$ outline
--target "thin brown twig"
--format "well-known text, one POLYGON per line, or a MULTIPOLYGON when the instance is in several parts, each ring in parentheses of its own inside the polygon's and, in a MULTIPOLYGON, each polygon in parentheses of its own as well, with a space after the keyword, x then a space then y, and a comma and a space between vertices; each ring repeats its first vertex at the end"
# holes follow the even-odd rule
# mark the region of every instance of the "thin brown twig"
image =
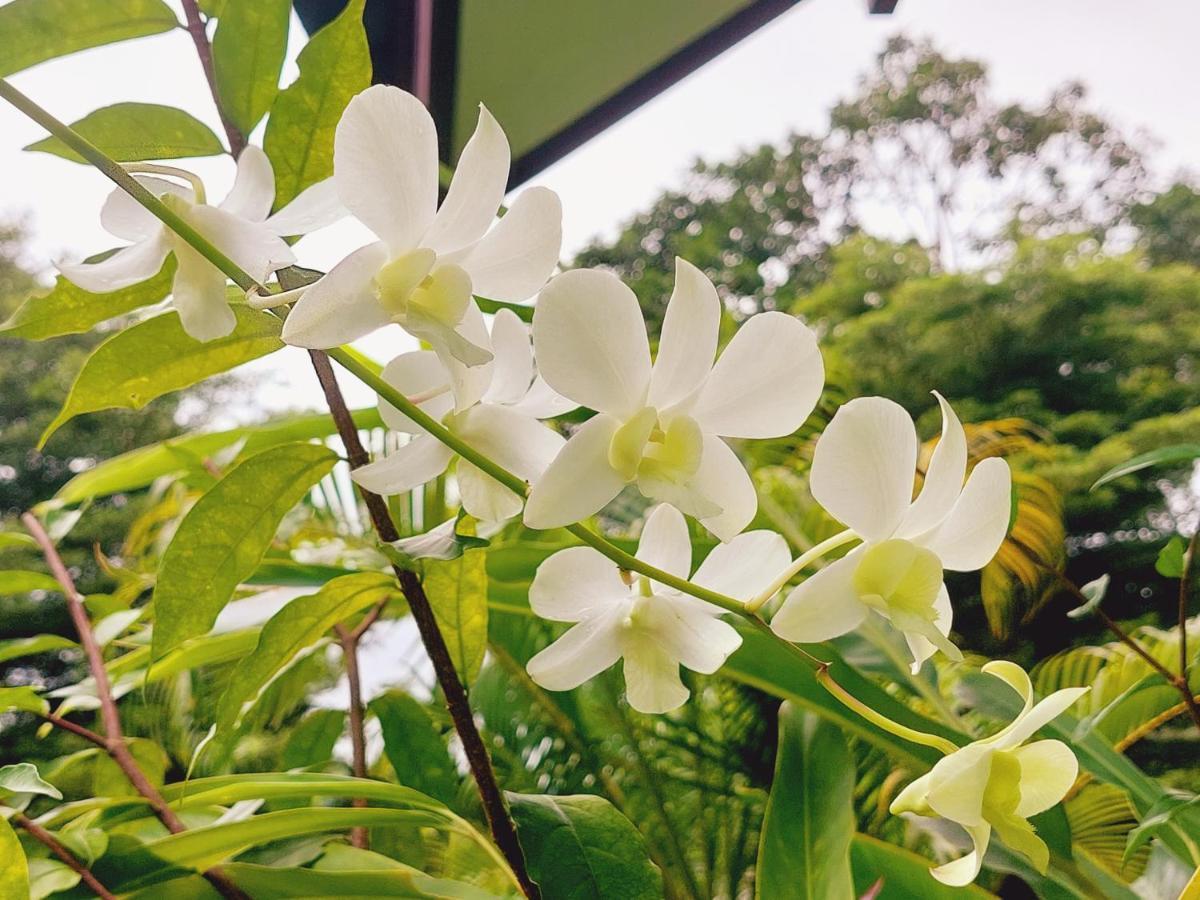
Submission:
MULTIPOLYGON (((39 546, 48 567, 62 590, 71 619, 78 634, 96 690, 104 733, 101 745, 137 792, 146 799, 160 821, 172 834, 186 830, 179 817, 149 780, 134 758, 122 731, 119 713, 111 688, 101 649, 97 641, 81 595, 59 553, 37 517, 30 511, 21 516, 24 525, 39 546)), ((203 874, 220 894, 230 900, 241 900, 247 896, 217 869, 211 869, 203 874)))
MULTIPOLYGON (((343 660, 349 693, 348 714, 352 751, 352 771, 355 777, 367 778, 364 714, 358 658, 358 638, 353 631, 340 624, 335 626, 334 630, 342 650, 343 660)), ((369 849, 369 837, 366 827, 356 826, 349 832, 352 845, 361 849, 369 849)), ((352 805, 360 809, 367 805, 364 798, 353 798, 352 805)))
POLYGON ((239 157, 246 144, 245 137, 224 111, 217 86, 211 45, 207 35, 205 23, 202 17, 196 0, 181 0, 187 24, 186 29, 192 40, 202 67, 215 105, 230 146, 231 155, 235 158, 239 157))
POLYGON ((115 900, 115 895, 100 882, 91 870, 55 838, 53 834, 20 812, 16 812, 12 817, 13 821, 46 847, 60 860, 80 876, 81 881, 102 900, 115 900))
MULTIPOLYGON (((433 667, 480 795, 481 801, 493 838, 508 862, 527 897, 536 898, 540 896, 537 886, 529 876, 516 830, 494 772, 488 752, 473 717, 466 693, 420 580, 413 571, 392 565, 433 667)), ((312 362, 352 469, 368 463, 369 456, 358 436, 358 430, 343 397, 327 355, 321 351, 309 351, 312 362)), ((378 538, 386 544, 398 540, 399 536, 383 497, 358 487, 378 538)))
POLYGON ((56 714, 51 712, 39 712, 39 717, 57 727, 77 735, 94 744, 107 752, 107 741, 103 736, 85 727, 56 714))

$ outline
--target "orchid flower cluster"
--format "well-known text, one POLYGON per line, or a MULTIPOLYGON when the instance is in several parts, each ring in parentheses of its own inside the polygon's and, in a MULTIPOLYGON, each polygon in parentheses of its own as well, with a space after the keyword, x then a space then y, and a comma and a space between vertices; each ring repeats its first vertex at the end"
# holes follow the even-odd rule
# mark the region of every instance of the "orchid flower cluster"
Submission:
MULTIPOLYGON (((571 526, 596 514, 631 485, 651 503, 635 558, 661 577, 628 572, 590 546, 554 552, 538 569, 528 595, 533 612, 570 629, 528 662, 529 677, 548 690, 571 690, 622 660, 629 705, 645 713, 669 713, 690 696, 679 672, 715 673, 743 641, 722 607, 678 589, 681 581, 744 606, 747 617, 776 606, 769 627, 782 640, 812 643, 838 638, 875 617, 906 639, 914 672, 936 653, 962 660, 950 637, 953 611, 943 572, 979 570, 995 555, 1009 527, 1011 475, 1003 459, 986 459, 968 472, 967 436, 949 403, 939 394, 942 434, 925 473, 918 472, 919 442, 913 421, 899 405, 875 396, 843 404, 817 442, 811 470, 811 495, 848 530, 794 561, 782 536, 749 527, 759 507, 754 484, 731 442, 792 435, 812 413, 824 388, 824 367, 815 334, 796 317, 773 311, 751 316, 718 354, 722 302, 703 271, 680 259, 655 355, 634 293, 610 271, 576 270, 555 275, 561 244, 561 205, 545 187, 525 189, 497 221, 509 176, 510 149, 504 132, 484 107, 440 207, 437 137, 431 116, 416 98, 396 88, 376 85, 351 100, 336 130, 333 175, 270 216, 275 187, 267 156, 252 146, 241 155, 235 186, 220 206, 210 206, 195 178, 184 188, 166 179, 180 172, 159 166, 136 169, 143 184, 259 282, 296 259, 284 237, 304 234, 349 213, 377 236, 306 289, 246 296, 254 307, 287 306, 284 342, 309 349, 332 348, 394 323, 429 347, 397 355, 382 371, 383 380, 462 443, 526 482, 526 493, 500 481, 383 398, 380 413, 400 446, 351 475, 366 490, 389 496, 411 491, 454 466, 464 512, 487 523, 522 518, 531 530, 571 526), (535 300, 531 327, 506 307, 488 325, 475 297, 512 305, 535 300), (696 566, 686 517, 692 517, 720 543, 696 566), (580 407, 594 413, 566 437, 545 422, 580 407), (821 560, 820 553, 855 541, 858 545, 835 561, 821 560), (805 567, 824 566, 789 588, 805 567)), ((975 852, 934 872, 949 884, 973 880, 991 831, 1044 866, 1046 850, 1024 818, 1061 799, 1075 777, 1075 759, 1066 746, 1049 740, 1022 746, 1037 728, 1072 703, 1076 695, 1061 691, 1034 708, 1028 676, 1011 662, 984 668, 1017 689, 1027 704, 1022 717, 997 735, 955 751, 901 793, 892 809, 944 816, 966 827, 975 852)), ((88 290, 107 291, 150 277, 175 253, 174 302, 186 331, 200 341, 220 338, 235 327, 222 273, 121 192, 115 192, 100 214, 107 231, 133 242, 102 261, 62 267, 65 276, 88 290)))

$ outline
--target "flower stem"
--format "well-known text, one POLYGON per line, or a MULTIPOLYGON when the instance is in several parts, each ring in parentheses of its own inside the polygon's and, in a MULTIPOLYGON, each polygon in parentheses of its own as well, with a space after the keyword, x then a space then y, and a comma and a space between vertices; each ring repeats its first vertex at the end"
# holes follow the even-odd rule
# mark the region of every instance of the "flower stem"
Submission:
POLYGON ((827 665, 823 665, 816 673, 816 680, 841 703, 875 725, 903 739, 936 749, 946 755, 956 752, 959 748, 956 744, 945 738, 908 728, 883 715, 860 701, 839 685, 831 676, 827 665))
POLYGON ((198 5, 197 0, 181 0, 187 23, 186 28, 193 42, 229 143, 231 155, 236 159, 245 147, 246 141, 245 137, 224 111, 217 86, 212 50, 198 5))
POLYGON ((859 537, 853 530, 847 529, 815 545, 798 557, 771 583, 769 587, 746 604, 746 609, 751 612, 756 612, 764 605, 792 579, 806 567, 833 550, 859 537))
POLYGON ((52 833, 20 812, 15 812, 12 817, 13 821, 22 828, 32 837, 44 845, 60 860, 78 875, 83 883, 101 900, 116 900, 116 896, 101 883, 90 869, 55 838, 52 833))

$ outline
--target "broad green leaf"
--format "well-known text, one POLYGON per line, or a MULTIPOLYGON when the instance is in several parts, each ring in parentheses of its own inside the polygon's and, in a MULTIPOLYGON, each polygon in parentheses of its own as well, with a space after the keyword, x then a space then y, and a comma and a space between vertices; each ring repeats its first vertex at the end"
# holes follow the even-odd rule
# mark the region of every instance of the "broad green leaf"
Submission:
POLYGON ((5 77, 34 65, 84 49, 133 38, 169 31, 178 25, 178 21, 168 6, 160 0, 12 0, 0 7, 0 77, 5 77))
POLYGON ((456 671, 468 686, 478 674, 486 651, 488 590, 485 551, 469 550, 456 559, 445 561, 433 559, 426 561, 423 582, 424 590, 447 643, 456 671))
POLYGON ((62 799, 62 794, 58 789, 41 778, 36 767, 32 764, 24 762, 0 767, 0 796, 7 794, 40 794, 56 799, 62 799))
POLYGON ((333 133, 344 109, 353 96, 370 86, 372 70, 365 30, 362 21, 365 0, 350 0, 338 17, 316 33, 298 55, 299 77, 274 99, 264 138, 264 147, 273 165, 276 179, 276 208, 286 204, 304 189, 333 174, 333 133))
MULTIPOLYGON (((100 108, 71 124, 72 128, 112 158, 120 162, 191 158, 219 155, 225 151, 219 140, 209 127, 184 110, 159 104, 126 102, 100 108)), ((24 150, 46 152, 75 162, 87 164, 86 160, 59 139, 51 136, 26 146, 24 150)))
POLYGON ((440 815, 445 822, 459 822, 440 802, 410 788, 375 780, 320 773, 255 773, 198 778, 165 786, 162 791, 165 798, 182 809, 219 805, 228 806, 244 800, 310 800, 316 797, 359 797, 379 804, 421 810, 440 815))
POLYGON ((63 276, 59 276, 54 287, 47 294, 28 297, 0 328, 0 335, 31 340, 42 340, 65 335, 83 333, 100 323, 162 300, 170 291, 176 265, 172 256, 158 274, 147 280, 120 290, 101 294, 90 293, 74 285, 63 276))
POLYGON ((292 730, 281 753, 280 764, 285 769, 302 768, 325 762, 333 757, 334 748, 345 728, 346 712, 338 709, 318 709, 307 713, 292 730))
POLYGON ((281 348, 281 321, 270 314, 245 307, 234 307, 237 324, 231 335, 206 342, 197 341, 185 333, 175 312, 157 316, 136 324, 116 334, 98 346, 87 359, 75 380, 62 410, 42 435, 38 447, 43 447, 51 435, 66 422, 78 415, 113 408, 140 409, 157 397, 187 387, 281 348))
POLYGON ((77 827, 61 830, 57 836, 60 842, 78 859, 90 868, 105 852, 108 845, 108 836, 104 831, 98 828, 77 827))
POLYGON ((855 776, 854 760, 838 726, 785 702, 780 708, 778 745, 775 773, 764 818, 755 878, 757 896, 766 899, 783 896, 806 900, 853 896, 849 846, 855 830, 853 799, 855 776))
POLYGON ((55 859, 35 858, 28 861, 29 875, 29 895, 32 900, 40 900, 53 894, 68 890, 76 886, 82 877, 64 864, 55 859))
POLYGON ((218 742, 230 739, 246 714, 276 677, 297 659, 310 652, 338 624, 352 618, 358 613, 399 594, 394 577, 381 573, 360 573, 341 577, 329 582, 320 592, 293 600, 277 612, 263 627, 256 648, 238 663, 231 674, 228 686, 221 698, 216 723, 218 742))
POLYGON ((247 584, 319 588, 336 578, 346 575, 354 574, 354 570, 339 566, 311 563, 300 563, 290 559, 277 559, 267 558, 246 581, 247 584))
POLYGON ((1178 822, 1191 811, 1200 810, 1200 796, 1169 794, 1158 801, 1149 809, 1139 824, 1129 833, 1123 859, 1127 861, 1143 846, 1174 822, 1178 822))
POLYGON ((186 639, 206 633, 241 582, 255 570, 267 550, 284 515, 303 499, 312 485, 331 470, 338 457, 322 445, 298 443, 271 448, 238 464, 197 501, 185 516, 161 560, 153 597, 156 614, 152 653, 156 660, 186 639))
POLYGON ((16 548, 36 548, 38 543, 29 535, 19 532, 0 532, 0 551, 16 548))
POLYGON ((27 900, 30 896, 30 877, 25 855, 19 840, 6 819, 0 816, 0 897, 9 898, 13 900, 27 900))
POLYGON ((1190 443, 1159 448, 1134 457, 1104 473, 1092 486, 1091 491, 1119 478, 1153 466, 1167 464, 1181 465, 1200 458, 1200 444, 1190 443))
POLYGON ((0 595, 15 595, 28 593, 34 591, 60 591, 61 589, 57 581, 51 576, 43 573, 20 570, 1 570, 0 575, 0 595))
MULTIPOLYGON (((55 502, 69 505, 96 497, 145 488, 160 477, 199 468, 207 460, 242 441, 240 457, 244 458, 279 444, 324 437, 337 432, 332 419, 327 413, 314 413, 218 432, 187 435, 133 450, 105 461, 71 479, 56 493, 55 502)), ((354 420, 361 429, 382 427, 377 407, 353 411, 354 420)))
POLYGON ((58 635, 48 634, 43 634, 24 638, 0 641, 0 663, 26 656, 77 647, 76 642, 58 635))
MULTIPOLYGON (((105 753, 93 746, 64 757, 60 757, 44 767, 44 778, 70 798, 85 797, 124 797, 137 796, 137 792, 119 766, 105 753)), ((127 743, 132 755, 150 782, 158 787, 163 784, 168 761, 164 750, 152 740, 141 738, 128 738, 127 743)))
POLYGON ((32 688, 24 687, 0 687, 0 713, 11 711, 19 711, 41 713, 48 711, 50 704, 32 688))
POLYGON ((1167 578, 1178 579, 1184 575, 1186 543, 1180 535, 1174 535, 1162 549, 1156 559, 1155 568, 1158 573, 1167 578))
POLYGON ((864 897, 881 880, 882 888, 877 896, 882 900, 913 898, 924 900, 984 900, 995 896, 976 885, 959 888, 950 887, 935 880, 928 872, 932 867, 931 861, 909 851, 864 834, 855 834, 850 847, 850 857, 853 876, 853 893, 844 896, 864 897))
POLYGON ((212 44, 214 69, 222 110, 243 134, 249 134, 271 107, 277 93, 287 45, 291 0, 225 0, 212 44))
POLYGON ((400 783, 425 793, 451 806, 455 805, 459 784, 457 769, 444 739, 435 727, 427 709, 410 695, 393 689, 370 701, 369 709, 377 718, 381 727, 385 754, 392 766, 400 783))
POLYGON ((495 895, 467 883, 434 877, 398 863, 394 867, 353 871, 336 871, 308 868, 290 868, 240 863, 233 863, 223 868, 240 886, 254 897, 289 898, 308 898, 325 897, 334 898, 454 898, 458 900, 494 900, 495 895))
POLYGON ((602 900, 619 897, 623 900, 661 898, 663 894, 662 875, 649 858, 643 837, 629 820, 605 799, 591 795, 558 796, 506 793, 531 876, 539 884, 544 900, 602 900))

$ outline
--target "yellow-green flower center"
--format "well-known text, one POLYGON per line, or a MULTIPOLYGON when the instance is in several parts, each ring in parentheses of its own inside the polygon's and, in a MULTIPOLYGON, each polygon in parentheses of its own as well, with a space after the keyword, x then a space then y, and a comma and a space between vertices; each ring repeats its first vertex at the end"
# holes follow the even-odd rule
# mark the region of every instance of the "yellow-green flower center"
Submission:
POLYGON ((430 319, 452 328, 463 320, 471 299, 471 280, 464 270, 454 265, 437 265, 437 254, 430 249, 419 248, 388 262, 375 276, 375 290, 380 303, 396 323, 405 324, 413 314, 430 319))
POLYGON ((854 575, 853 585, 863 602, 890 614, 898 613, 932 622, 936 617, 934 606, 942 585, 943 573, 940 559, 932 552, 903 539, 891 539, 866 549, 854 575))
POLYGON ((703 435, 697 423, 688 416, 675 416, 664 426, 659 420, 657 409, 645 406, 616 430, 610 443, 608 457, 610 465, 629 481, 644 477, 681 484, 693 477, 699 469, 703 446, 703 435))

